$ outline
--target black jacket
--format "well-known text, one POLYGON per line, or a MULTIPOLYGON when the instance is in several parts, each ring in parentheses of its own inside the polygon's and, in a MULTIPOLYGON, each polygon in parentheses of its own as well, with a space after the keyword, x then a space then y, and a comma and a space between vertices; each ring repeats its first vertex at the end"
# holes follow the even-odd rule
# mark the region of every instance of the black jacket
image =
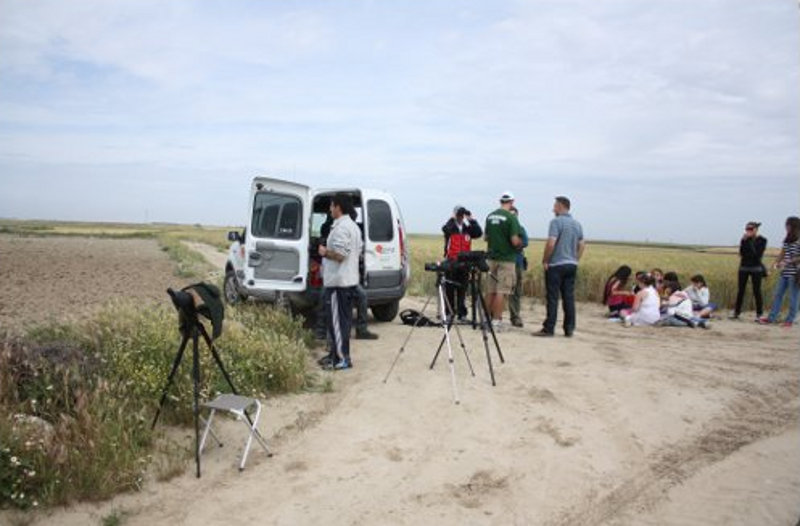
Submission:
POLYGON ((745 238, 741 240, 739 252, 741 258, 740 267, 753 268, 760 267, 762 264, 762 258, 767 245, 767 239, 759 235, 754 238, 745 238))

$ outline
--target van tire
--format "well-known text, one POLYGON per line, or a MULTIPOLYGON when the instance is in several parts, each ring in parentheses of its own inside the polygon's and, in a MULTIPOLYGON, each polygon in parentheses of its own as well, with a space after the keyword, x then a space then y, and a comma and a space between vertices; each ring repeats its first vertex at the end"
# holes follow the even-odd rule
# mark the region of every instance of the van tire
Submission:
POLYGON ((229 305, 235 305, 240 303, 247 298, 239 292, 238 285, 234 271, 230 269, 226 271, 223 288, 225 300, 229 305))
POLYGON ((377 305, 373 305, 371 308, 374 317, 377 321, 384 322, 391 322, 397 315, 399 311, 399 299, 388 303, 377 305))

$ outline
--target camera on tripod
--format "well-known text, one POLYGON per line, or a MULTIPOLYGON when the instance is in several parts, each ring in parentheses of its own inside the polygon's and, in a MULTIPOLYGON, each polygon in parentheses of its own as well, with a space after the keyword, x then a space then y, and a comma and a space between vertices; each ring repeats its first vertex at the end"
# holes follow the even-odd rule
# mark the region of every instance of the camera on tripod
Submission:
POLYGON ((456 260, 446 260, 438 262, 428 263, 424 264, 424 270, 433 272, 442 273, 463 270, 477 270, 481 272, 489 272, 489 265, 487 260, 485 251, 467 251, 459 253, 456 260))
POLYGON ((487 255, 485 251, 466 251, 458 254, 457 262, 464 265, 468 269, 476 269, 482 272, 489 272, 489 265, 487 259, 487 255))

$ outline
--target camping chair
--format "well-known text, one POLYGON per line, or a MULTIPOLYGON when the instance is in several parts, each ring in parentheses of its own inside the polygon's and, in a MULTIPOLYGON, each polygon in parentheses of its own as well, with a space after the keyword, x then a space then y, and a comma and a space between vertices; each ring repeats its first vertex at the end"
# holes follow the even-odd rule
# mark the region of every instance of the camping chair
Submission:
POLYGON ((221 448, 223 444, 211 428, 212 421, 216 411, 226 411, 242 422, 248 429, 248 435, 239 467, 240 472, 244 469, 253 436, 270 457, 272 455, 264 439, 257 428, 261 410, 261 404, 257 399, 231 394, 221 394, 213 400, 202 404, 202 406, 211 410, 205 428, 199 448, 202 453, 209 432, 221 448), (247 414, 246 409, 255 406, 255 412, 250 419, 247 414))

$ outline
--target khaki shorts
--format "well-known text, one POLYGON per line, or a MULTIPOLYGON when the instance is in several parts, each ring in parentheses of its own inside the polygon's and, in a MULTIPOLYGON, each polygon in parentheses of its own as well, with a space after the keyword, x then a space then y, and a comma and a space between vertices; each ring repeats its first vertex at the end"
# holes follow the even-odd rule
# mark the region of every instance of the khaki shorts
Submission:
POLYGON ((493 294, 510 295, 516 282, 516 264, 513 262, 493 261, 489 261, 489 272, 487 290, 489 294, 493 294))

